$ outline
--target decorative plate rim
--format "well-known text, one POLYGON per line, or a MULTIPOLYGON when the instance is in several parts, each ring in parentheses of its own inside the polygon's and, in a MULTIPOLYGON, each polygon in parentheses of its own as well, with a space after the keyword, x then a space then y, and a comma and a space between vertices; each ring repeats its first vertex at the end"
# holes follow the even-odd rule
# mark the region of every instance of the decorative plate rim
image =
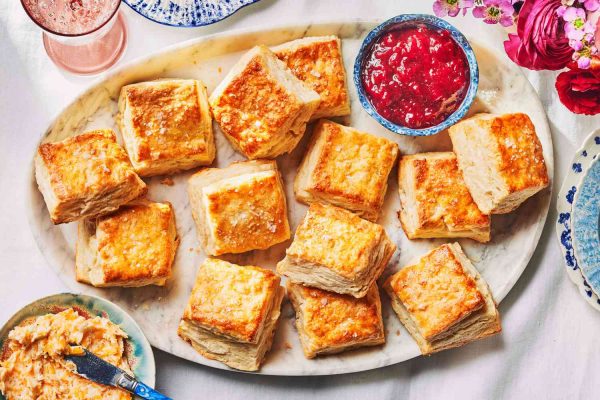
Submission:
POLYGON ((573 202, 572 218, 573 222, 573 247, 580 271, 590 285, 593 292, 597 295, 600 291, 599 279, 600 267, 600 241, 598 235, 598 220, 600 213, 600 204, 596 200, 595 193, 589 193, 594 187, 595 179, 600 180, 600 159, 598 156, 600 153, 593 154, 593 160, 582 177, 573 202))
MULTIPOLYGON (((144 383, 152 387, 156 385, 156 369, 155 360, 152 348, 142 330, 134 319, 120 306, 106 299, 94 295, 71 292, 61 292, 39 298, 24 305, 18 308, 4 324, 0 328, 0 348, 1 348, 9 332, 23 320, 34 315, 45 315, 35 313, 30 315, 27 310, 36 306, 50 306, 54 305, 59 306, 71 307, 67 299, 72 300, 79 299, 86 302, 92 302, 95 306, 100 305, 99 309, 106 313, 111 322, 115 323, 127 333, 128 337, 127 341, 136 345, 141 351, 141 357, 144 362, 136 366, 144 370, 139 372, 135 365, 131 367, 135 376, 143 380, 144 383), (122 320, 120 323, 112 320, 111 315, 114 319, 115 314, 119 316, 122 320)), ((4 395, 0 392, 0 399, 5 400, 4 395)))
POLYGON ((123 0, 123 3, 127 4, 131 9, 141 16, 150 21, 166 26, 180 28, 194 28, 211 25, 221 21, 230 17, 236 13, 240 10, 248 6, 256 3, 261 0, 240 0, 241 4, 226 15, 222 15, 214 18, 207 21, 201 21, 198 23, 187 24, 183 24, 171 23, 155 19, 152 16, 145 12, 145 7, 140 8, 136 6, 141 3, 146 4, 144 0, 138 2, 138 4, 132 4, 134 0, 123 0))
POLYGON ((469 42, 462 32, 445 20, 429 14, 402 14, 384 21, 369 32, 363 41, 355 59, 353 70, 353 81, 357 91, 359 101, 366 112, 382 126, 395 133, 410 136, 432 136, 455 124, 466 115, 474 100, 479 86, 479 68, 474 52, 469 42), (361 81, 361 69, 364 58, 373 41, 377 38, 391 26, 411 22, 422 22, 448 31, 464 52, 468 62, 470 74, 470 81, 468 90, 460 106, 453 113, 440 123, 430 127, 419 129, 410 128, 396 124, 381 116, 368 99, 361 81))
POLYGON ((582 172, 587 169, 593 160, 594 148, 596 153, 600 153, 600 129, 591 132, 586 138, 581 146, 575 153, 569 165, 569 169, 564 179, 558 194, 556 207, 557 211, 557 218, 555 223, 555 227, 560 249, 563 255, 564 265, 568 275, 571 280, 578 288, 580 293, 591 306, 600 312, 600 298, 592 291, 591 287, 580 270, 573 250, 571 224, 572 205, 582 172))

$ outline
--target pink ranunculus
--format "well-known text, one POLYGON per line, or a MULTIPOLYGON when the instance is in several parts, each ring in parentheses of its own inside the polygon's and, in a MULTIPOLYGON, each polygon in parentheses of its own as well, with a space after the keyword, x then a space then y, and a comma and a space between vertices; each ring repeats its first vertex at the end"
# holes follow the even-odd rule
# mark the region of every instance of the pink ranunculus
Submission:
POLYGON ((519 14, 517 25, 517 34, 510 34, 508 40, 503 43, 509 57, 517 64, 523 67, 534 70, 559 70, 565 67, 572 59, 573 50, 569 45, 569 39, 565 36, 564 22, 557 14, 557 9, 562 6, 561 0, 525 0, 519 14))

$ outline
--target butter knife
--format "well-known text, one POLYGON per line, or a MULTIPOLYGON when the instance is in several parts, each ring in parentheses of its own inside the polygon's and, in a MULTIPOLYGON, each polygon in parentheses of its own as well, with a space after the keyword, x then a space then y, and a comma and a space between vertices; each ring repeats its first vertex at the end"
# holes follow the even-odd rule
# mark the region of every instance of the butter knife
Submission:
POLYGON ((81 376, 87 379, 104 385, 116 387, 124 389, 144 399, 155 400, 173 400, 156 391, 143 383, 138 381, 123 370, 109 363, 98 357, 85 348, 81 348, 82 351, 75 352, 69 355, 65 355, 65 359, 74 363, 76 367, 76 373, 81 376))

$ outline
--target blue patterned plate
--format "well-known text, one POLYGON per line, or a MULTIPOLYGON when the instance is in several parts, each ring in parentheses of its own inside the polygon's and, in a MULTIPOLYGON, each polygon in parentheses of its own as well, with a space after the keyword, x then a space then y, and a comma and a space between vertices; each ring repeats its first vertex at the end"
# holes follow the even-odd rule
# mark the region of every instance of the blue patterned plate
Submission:
MULTIPOLYGON (((136 378, 150 386, 155 387, 155 365, 153 353, 150 345, 137 324, 126 312, 111 302, 94 296, 79 294, 63 293, 45 297, 25 306, 9 319, 0 330, 0 349, 2 349, 10 331, 28 318, 35 317, 51 313, 56 313, 68 308, 73 308, 92 316, 99 316, 107 318, 120 327, 128 336, 126 351, 129 364, 136 378)), ((6 399, 0 392, 0 400, 6 399)))
POLYGON ((179 27, 198 27, 212 24, 222 20, 230 16, 240 9, 260 0, 124 0, 132 9, 149 20, 165 25, 179 27))
POLYGON ((594 160, 582 179, 574 199, 572 216, 573 220, 573 246, 580 270, 590 285, 593 291, 597 296, 600 291, 600 222, 600 158, 595 154, 594 160))
POLYGON ((475 98, 479 83, 479 70, 477 61, 472 48, 464 35, 456 28, 446 21, 432 15, 422 14, 403 14, 385 21, 370 31, 364 40, 355 60, 353 72, 353 80, 357 90, 359 100, 365 111, 381 125, 390 131, 400 134, 412 136, 428 136, 436 134, 455 124, 466 115, 475 98), (419 129, 413 129, 396 124, 384 118, 377 112, 368 99, 362 83, 361 75, 364 58, 368 55, 374 41, 387 32, 402 26, 412 26, 416 24, 422 24, 448 31, 453 38, 463 51, 468 61, 470 72, 470 84, 464 99, 458 109, 439 124, 431 127, 419 129))
POLYGON ((573 204, 578 185, 584 173, 600 152, 600 129, 592 133, 585 141, 582 147, 576 152, 558 195, 557 204, 558 217, 555 226, 561 249, 564 257, 567 273, 570 278, 578 287, 581 293, 588 303, 596 309, 600 311, 600 300, 582 274, 573 246, 572 233, 572 214, 573 204))

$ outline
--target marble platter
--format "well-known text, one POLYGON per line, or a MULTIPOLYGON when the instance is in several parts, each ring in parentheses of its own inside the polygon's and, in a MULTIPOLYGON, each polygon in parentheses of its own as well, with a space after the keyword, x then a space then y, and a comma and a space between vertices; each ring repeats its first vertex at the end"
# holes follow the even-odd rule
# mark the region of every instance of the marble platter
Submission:
MULTIPOLYGON (((365 34, 376 25, 376 21, 353 21, 291 26, 249 31, 234 31, 189 41, 119 68, 86 91, 62 112, 44 134, 43 141, 56 141, 89 129, 111 127, 117 131, 114 121, 119 90, 123 84, 166 77, 197 78, 205 82, 210 92, 224 76, 243 51, 257 44, 273 45, 305 36, 335 34, 343 38, 343 52, 347 71, 351 71, 356 53, 365 34)), ((128 289, 119 288, 99 289, 77 283, 74 276, 74 249, 76 241, 76 224, 52 226, 41 195, 37 189, 32 171, 30 186, 30 222, 34 237, 52 269, 71 290, 105 297, 125 308, 137 321, 153 346, 188 360, 217 368, 226 368, 222 364, 202 358, 177 336, 176 330, 199 265, 204 258, 197 240, 185 188, 190 172, 173 176, 174 186, 162 185, 160 177, 149 179, 149 198, 156 200, 167 200, 174 204, 181 243, 174 265, 174 275, 165 288, 151 287, 128 289)), ((260 373, 274 375, 326 375, 367 370, 404 361, 419 355, 417 346, 391 310, 387 296, 382 295, 387 342, 384 346, 359 350, 313 360, 304 359, 293 323, 294 315, 289 303, 285 302, 273 346, 260 373)), ((514 285, 526 266, 537 244, 548 212, 551 190, 547 189, 529 200, 514 213, 493 217, 492 242, 482 245, 470 240, 459 240, 466 252, 489 283, 496 301, 500 302, 514 285)), ((534 90, 519 70, 503 54, 494 52, 488 45, 473 43, 479 61, 481 78, 478 95, 470 112, 525 112, 531 116, 542 144, 549 173, 553 177, 553 150, 550 132, 543 108, 534 90)), ((396 215, 399 205, 396 168, 391 173, 383 215, 379 221, 399 248, 382 279, 416 256, 439 244, 445 240, 407 240, 401 228, 396 215)), ((399 144, 402 153, 450 150, 450 142, 445 132, 435 136, 419 138, 401 136, 388 131, 367 115, 358 102, 355 89, 348 76, 352 105, 352 115, 339 121, 362 130, 394 140, 399 144)), ((280 157, 278 163, 285 181, 291 226, 295 229, 307 208, 294 200, 292 185, 295 172, 307 144, 308 132, 305 138, 291 154, 280 157)), ((283 258, 288 242, 264 250, 226 257, 229 261, 273 268, 277 261, 283 258)), ((214 166, 221 167, 241 158, 217 129, 216 137, 218 152, 214 166)))

